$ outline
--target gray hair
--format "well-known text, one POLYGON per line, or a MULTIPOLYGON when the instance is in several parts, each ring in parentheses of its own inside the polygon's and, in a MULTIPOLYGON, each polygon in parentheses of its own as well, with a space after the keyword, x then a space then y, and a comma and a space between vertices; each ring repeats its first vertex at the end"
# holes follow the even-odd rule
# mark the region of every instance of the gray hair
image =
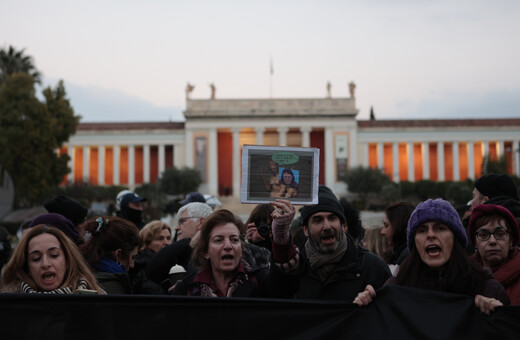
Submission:
POLYGON ((195 218, 207 218, 212 212, 213 214, 213 210, 208 204, 199 202, 192 202, 194 203, 189 203, 181 207, 178 212, 178 216, 180 216, 184 211, 188 211, 188 215, 195 218))

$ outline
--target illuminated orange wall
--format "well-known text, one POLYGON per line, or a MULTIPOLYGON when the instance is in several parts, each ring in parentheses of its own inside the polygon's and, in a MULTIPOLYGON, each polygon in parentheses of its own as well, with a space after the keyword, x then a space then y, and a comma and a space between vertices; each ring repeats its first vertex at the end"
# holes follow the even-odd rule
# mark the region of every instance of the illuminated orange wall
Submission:
POLYGON ((104 180, 106 185, 113 185, 113 148, 111 147, 106 147, 105 150, 105 175, 104 180))
POLYGON ((393 148, 392 144, 383 144, 383 155, 384 161, 383 159, 384 165, 384 172, 389 178, 393 180, 393 148))
POLYGON ((98 185, 98 147, 90 147, 89 164, 89 183, 93 185, 98 185))
POLYGON ((429 163, 430 169, 429 167, 430 175, 430 179, 434 181, 438 181, 438 161, 437 144, 433 143, 429 143, 429 147, 427 151, 428 153, 429 151, 429 163))
POLYGON ((151 146, 150 149, 150 182, 152 183, 156 183, 158 178, 158 147, 156 146, 151 146))
POLYGON ((143 152, 143 147, 137 147, 136 145, 135 150, 135 155, 134 159, 135 161, 134 167, 135 175, 134 180, 136 184, 142 184, 143 182, 144 177, 143 170, 143 157, 144 159, 143 152))
POLYGON ((408 179, 408 159, 407 148, 407 144, 401 142, 398 146, 398 153, 399 165, 398 163, 399 169, 400 181, 407 181, 408 179))
POLYGON ((127 184, 128 182, 128 147, 124 146, 123 145, 120 149, 120 172, 120 183, 123 184, 127 184))
POLYGON ((74 182, 77 183, 82 183, 83 181, 83 147, 74 147, 74 182))
POLYGON ((448 181, 453 181, 454 176, 453 175, 453 144, 449 143, 444 143, 444 160, 445 180, 448 181))
POLYGON ((468 166, 467 147, 467 143, 459 143, 459 175, 460 181, 463 181, 467 179, 469 175, 468 172, 468 166))
POLYGON ((483 143, 479 142, 480 143, 474 143, 474 151, 475 171, 475 178, 478 178, 482 176, 482 172, 483 154, 483 143))
POLYGON ((378 165, 377 162, 378 158, 377 151, 377 144, 369 144, 368 147, 369 167, 375 169, 376 169, 378 165))
MULTIPOLYGON (((67 154, 68 152, 68 148, 66 147, 61 147, 58 152, 58 155, 67 154)), ((68 175, 65 175, 62 182, 61 183, 62 186, 66 185, 68 181, 68 175)))
POLYGON ((414 180, 417 181, 423 179, 424 173, 423 175, 422 163, 423 165, 422 149, 422 145, 419 143, 414 143, 413 145, 414 165, 414 180))
POLYGON ((174 167, 173 160, 173 146, 169 145, 167 146, 165 146, 165 169, 169 169, 174 167))

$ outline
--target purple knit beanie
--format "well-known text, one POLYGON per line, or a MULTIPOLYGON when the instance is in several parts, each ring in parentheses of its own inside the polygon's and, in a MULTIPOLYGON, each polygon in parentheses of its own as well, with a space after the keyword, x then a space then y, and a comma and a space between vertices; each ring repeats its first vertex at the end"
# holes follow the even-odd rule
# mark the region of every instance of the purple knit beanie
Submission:
POLYGON ((414 240, 417 228, 425 222, 436 221, 448 226, 464 248, 468 243, 467 235, 457 212, 449 202, 439 198, 434 200, 430 199, 419 204, 413 212, 408 222, 407 234, 408 247, 411 251, 415 244, 414 240))
POLYGON ((54 213, 48 213, 46 214, 40 215, 34 218, 31 223, 29 227, 33 227, 40 224, 50 225, 59 229, 67 235, 73 242, 77 244, 80 238, 80 236, 73 223, 62 215, 54 213))

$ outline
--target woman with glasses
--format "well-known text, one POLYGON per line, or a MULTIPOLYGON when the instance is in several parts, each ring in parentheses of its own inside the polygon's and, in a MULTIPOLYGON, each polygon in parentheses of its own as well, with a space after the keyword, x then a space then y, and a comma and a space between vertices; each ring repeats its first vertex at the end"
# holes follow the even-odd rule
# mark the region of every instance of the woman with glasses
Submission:
POLYGON ((509 210, 502 206, 489 204, 483 204, 474 208, 471 215, 468 230, 471 242, 476 246, 476 253, 472 257, 493 272, 494 276, 505 288, 511 300, 511 305, 520 305, 520 249, 517 245, 519 240, 519 227, 516 220, 509 210))
MULTIPOLYGON (((475 306, 480 309, 482 313, 489 314, 498 306, 509 305, 510 300, 506 292, 500 283, 494 279, 491 273, 469 258, 465 251, 468 242, 467 235, 457 212, 449 202, 441 199, 432 200, 430 199, 419 204, 410 217, 407 228, 407 237, 410 254, 400 267, 396 277, 392 277, 385 283, 470 296, 474 299, 475 306)), ((361 306, 369 304, 377 292, 369 285, 364 292, 359 293, 353 302, 361 306)))

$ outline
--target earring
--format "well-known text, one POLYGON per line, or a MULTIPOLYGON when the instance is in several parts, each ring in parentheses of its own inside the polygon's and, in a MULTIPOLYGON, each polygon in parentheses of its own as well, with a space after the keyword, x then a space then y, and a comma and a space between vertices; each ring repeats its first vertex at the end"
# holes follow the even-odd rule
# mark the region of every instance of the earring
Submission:
POLYGON ((478 253, 478 250, 476 246, 474 249, 475 253, 478 253))
POLYGON ((120 266, 122 266, 122 263, 120 261, 116 260, 116 263, 120 266))

